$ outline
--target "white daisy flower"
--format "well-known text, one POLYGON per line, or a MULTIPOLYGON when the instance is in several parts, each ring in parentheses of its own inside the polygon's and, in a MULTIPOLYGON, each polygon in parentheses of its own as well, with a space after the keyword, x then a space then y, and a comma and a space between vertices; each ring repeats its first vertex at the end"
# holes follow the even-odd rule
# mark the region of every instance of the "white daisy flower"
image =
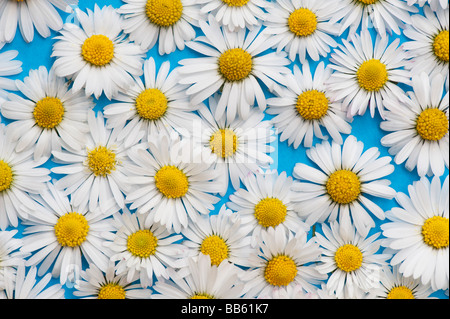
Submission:
POLYGON ((179 70, 180 76, 179 83, 191 85, 186 92, 189 96, 192 104, 197 105, 221 90, 220 98, 214 115, 217 120, 226 112, 228 121, 232 121, 237 115, 246 119, 249 114, 250 107, 256 102, 261 110, 266 109, 266 99, 259 79, 270 92, 277 91, 285 81, 283 75, 291 71, 286 67, 290 62, 283 51, 279 53, 267 51, 274 43, 267 36, 259 32, 262 27, 257 27, 250 31, 243 29, 231 33, 227 28, 222 28, 212 15, 209 15, 209 22, 199 21, 200 27, 205 36, 200 36, 194 41, 188 42, 186 46, 206 57, 189 58, 178 61, 181 65, 179 70))
POLYGON ((207 215, 214 207, 213 205, 219 201, 218 197, 212 195, 222 189, 221 185, 215 181, 218 174, 209 163, 203 161, 201 152, 196 152, 190 148, 188 140, 182 140, 175 138, 171 140, 165 135, 156 136, 153 140, 130 149, 127 154, 133 163, 127 167, 129 173, 127 178, 130 184, 136 185, 136 189, 129 192, 126 198, 127 203, 131 204, 129 209, 137 209, 137 214, 146 214, 145 228, 155 223, 159 223, 178 233, 188 226, 189 219, 195 222, 201 214, 207 215))
POLYGON ((447 0, 407 0, 408 5, 412 5, 417 4, 421 7, 423 7, 426 2, 429 5, 433 11, 439 11, 439 9, 447 9, 449 5, 449 1, 447 0))
POLYGON ((238 275, 242 270, 228 261, 224 261, 217 266, 211 264, 210 256, 201 254, 196 258, 189 258, 187 266, 177 271, 171 270, 172 281, 158 280, 152 288, 157 292, 150 297, 153 299, 237 299, 241 297, 243 293, 243 285, 239 280, 238 275))
POLYGON ((35 202, 28 196, 31 194, 38 194, 45 186, 45 182, 50 181, 50 170, 44 167, 40 167, 44 161, 33 161, 33 149, 28 149, 18 153, 14 149, 16 145, 13 141, 4 124, 0 124, 0 229, 5 230, 8 226, 18 227, 18 218, 25 219, 28 217, 27 210, 35 208, 35 202))
POLYGON ((114 269, 114 265, 110 264, 106 272, 101 271, 96 265, 90 264, 88 269, 81 271, 81 278, 75 283, 73 295, 82 299, 149 299, 152 291, 146 288, 142 288, 140 284, 134 283, 128 283, 126 275, 116 275, 114 269))
POLYGON ((25 258, 29 256, 21 252, 20 249, 23 244, 22 238, 13 237, 17 234, 18 230, 14 229, 9 231, 0 231, 0 292, 6 288, 8 281, 13 281, 16 275, 16 271, 19 266, 25 264, 25 258))
POLYGON ((336 143, 331 144, 326 141, 306 151, 307 157, 317 165, 319 169, 307 165, 303 163, 297 163, 294 168, 293 176, 300 180, 292 186, 292 190, 296 192, 292 199, 297 205, 295 208, 300 217, 306 219, 306 223, 311 226, 317 222, 334 221, 339 217, 340 222, 351 219, 360 235, 365 236, 371 228, 375 227, 375 223, 369 212, 379 219, 384 221, 385 215, 383 210, 368 197, 391 199, 396 195, 396 191, 390 187, 390 181, 384 178, 394 171, 390 156, 381 157, 378 148, 373 147, 364 151, 364 145, 353 136, 349 136, 342 146, 336 143))
POLYGON ((354 293, 359 289, 366 292, 379 286, 379 278, 382 268, 387 266, 387 260, 392 256, 389 254, 378 253, 381 243, 381 239, 378 239, 381 233, 375 233, 369 237, 360 235, 353 225, 347 220, 342 223, 332 222, 328 225, 323 223, 322 229, 322 233, 316 232, 316 240, 321 245, 324 250, 320 259, 321 263, 317 266, 317 270, 323 274, 330 274, 327 281, 327 289, 332 293, 336 294, 337 298, 342 299, 345 295, 350 299, 355 298, 354 293))
POLYGON ((109 100, 119 91, 126 91, 134 82, 133 76, 139 76, 143 74, 142 66, 145 53, 138 45, 130 42, 126 39, 121 27, 122 21, 121 17, 112 6, 106 6, 100 9, 96 4, 93 11, 87 9, 87 14, 76 8, 75 13, 80 25, 66 23, 61 31, 61 35, 56 37, 51 56, 56 58, 54 65, 56 76, 71 78, 73 82, 72 90, 77 91, 84 87, 87 95, 93 95, 98 99, 103 92, 109 100))
POLYGON ((436 74, 440 74, 444 77, 447 91, 449 87, 449 9, 441 9, 433 12, 427 4, 423 9, 424 15, 412 15, 412 22, 409 27, 404 30, 404 35, 411 40, 401 44, 411 58, 411 63, 408 64, 412 74, 419 74, 424 71, 431 76, 436 74))
POLYGON ((435 176, 431 181, 424 177, 408 186, 409 195, 399 192, 396 199, 401 207, 393 207, 386 215, 389 221, 380 226, 386 239, 384 246, 394 250, 394 255, 390 262, 392 266, 399 265, 399 272, 405 277, 412 277, 420 280, 423 285, 430 283, 433 290, 448 289, 449 285, 449 182, 448 175, 442 185, 439 177, 435 176))
POLYGON ((325 83, 330 79, 331 73, 331 69, 327 67, 321 61, 317 66, 314 75, 311 72, 308 61, 302 64, 302 70, 295 64, 292 73, 287 76, 290 80, 284 91, 278 96, 267 100, 268 107, 266 114, 276 115, 270 120, 277 129, 280 134, 280 142, 287 140, 288 145, 292 145, 296 150, 303 141, 304 146, 308 148, 312 146, 314 137, 322 139, 328 139, 328 135, 323 135, 321 127, 325 129, 334 141, 339 144, 344 143, 341 134, 351 134, 351 129, 350 120, 342 109, 341 102, 334 99, 334 94, 330 93, 330 89, 325 83))
POLYGON ((37 70, 30 70, 29 76, 25 77, 23 81, 16 80, 17 88, 26 98, 10 93, 7 100, 2 106, 1 112, 3 116, 14 121, 7 126, 16 145, 15 151, 20 152, 26 149, 34 148, 34 160, 46 159, 50 158, 52 150, 59 151, 63 148, 74 150, 79 150, 85 144, 85 135, 88 131, 87 120, 87 110, 92 109, 94 105, 93 100, 80 91, 75 93, 68 89, 68 85, 63 79, 56 76, 52 68, 49 72, 43 65, 37 70))
POLYGON ((22 252, 33 254, 26 262, 24 266, 38 266, 38 276, 42 276, 48 272, 55 278, 59 277, 61 285, 75 279, 75 274, 82 269, 82 260, 94 264, 103 271, 107 270, 110 251, 103 246, 103 234, 115 230, 111 223, 110 213, 101 213, 97 211, 88 211, 84 208, 75 206, 64 193, 56 189, 51 183, 47 183, 46 188, 41 190, 41 194, 33 197, 38 204, 35 210, 29 212, 29 218, 22 223, 25 227, 24 232, 22 252))
POLYGON ((71 6, 78 4, 78 0, 42 0, 38 2, 31 0, 18 0, 14 1, 6 0, 0 0, 0 42, 10 43, 15 37, 18 25, 24 40, 28 43, 32 41, 34 37, 34 29, 44 38, 51 36, 51 30, 58 31, 63 27, 63 22, 59 13, 56 8, 68 13, 73 11, 71 6))
POLYGON ((288 231, 281 227, 275 228, 271 227, 261 232, 261 236, 258 240, 258 250, 255 254, 248 256, 250 265, 249 269, 242 273, 240 277, 245 284, 245 298, 261 298, 268 295, 272 295, 277 288, 284 287, 301 285, 307 293, 314 292, 317 288, 314 286, 318 284, 327 277, 318 273, 316 264, 319 260, 321 254, 321 250, 314 238, 307 240, 307 232, 297 232, 295 236, 292 232, 288 231))
POLYGON ((71 195, 74 205, 79 206, 83 206, 88 205, 90 211, 95 210, 98 206, 102 212, 112 209, 116 209, 116 211, 125 206, 125 193, 129 190, 130 186, 127 182, 127 178, 125 168, 130 162, 126 154, 127 149, 122 141, 117 141, 123 127, 117 127, 112 130, 105 128, 105 122, 102 113, 98 112, 96 116, 93 110, 89 110, 87 116, 87 122, 89 126, 86 142, 84 147, 78 151, 63 150, 61 151, 53 151, 53 160, 57 165, 51 168, 52 173, 64 175, 55 182, 55 186, 66 193, 71 195))
MULTIPOLYGON (((9 51, 0 52, 0 106, 7 98, 8 91, 13 91, 17 90, 17 88, 14 80, 5 77, 18 74, 22 72, 22 62, 18 60, 14 60, 18 54, 18 50, 7 50, 9 51)), ((0 40, 0 48, 2 46, 0 40)))
POLYGON ((330 23, 330 19, 337 10, 337 3, 324 0, 280 0, 274 2, 274 5, 268 9, 267 17, 263 23, 266 28, 263 32, 272 37, 276 42, 275 46, 278 52, 285 50, 288 54, 290 60, 295 61, 297 54, 301 63, 306 62, 308 57, 317 62, 321 57, 325 57, 330 53, 330 49, 336 47, 337 43, 332 36, 336 36, 339 30, 338 25, 330 23))
POLYGON ((103 246, 110 248, 112 252, 110 260, 115 263, 116 261, 115 270, 116 274, 125 276, 128 282, 132 282, 139 278, 140 284, 143 288, 148 287, 153 285, 153 277, 169 279, 167 268, 179 267, 180 263, 176 260, 181 257, 185 257, 187 249, 183 245, 174 243, 182 239, 182 235, 172 235, 167 228, 156 223, 148 227, 144 226, 144 220, 145 216, 140 214, 131 214, 128 209, 124 209, 122 214, 118 213, 114 215, 114 226, 117 230, 115 234, 107 234, 106 241, 103 246))
POLYGON ((339 45, 339 50, 334 51, 330 59, 330 66, 334 71, 327 83, 334 94, 335 99, 342 100, 343 109, 347 111, 348 116, 363 115, 368 107, 373 118, 376 108, 381 117, 384 118, 384 105, 383 100, 387 97, 400 99, 403 92, 397 83, 410 84, 410 72, 404 68, 408 62, 405 51, 399 45, 400 39, 396 39, 389 44, 389 37, 382 38, 378 35, 373 46, 370 32, 366 30, 358 34, 352 34, 349 41, 343 39, 343 45, 339 45))
POLYGON ((185 91, 188 86, 182 85, 177 83, 178 79, 177 69, 170 71, 170 62, 165 60, 157 71, 154 59, 151 57, 144 62, 144 83, 140 78, 136 78, 134 86, 130 88, 125 92, 121 92, 113 98, 119 102, 110 104, 103 108, 104 115, 107 120, 107 127, 112 128, 119 126, 125 126, 118 140, 125 140, 125 145, 130 146, 135 141, 137 136, 144 135, 142 140, 147 141, 149 137, 162 133, 169 135, 174 131, 180 134, 185 135, 191 128, 193 122, 199 117, 193 112, 197 109, 190 105, 185 91))
POLYGON ((158 42, 158 51, 160 55, 169 54, 177 50, 184 50, 186 42, 195 38, 196 33, 194 27, 198 27, 198 21, 204 18, 200 11, 197 0, 124 0, 125 4, 116 10, 123 16, 122 26, 125 33, 129 34, 130 40, 140 45, 142 49, 146 51, 152 48, 158 42))
POLYGON ((385 121, 380 122, 381 129, 390 133, 384 136, 380 141, 382 145, 389 148, 389 153, 394 156, 395 164, 405 163, 406 168, 411 171, 416 168, 419 176, 430 175, 442 176, 449 165, 449 95, 447 91, 443 97, 444 87, 444 80, 441 74, 437 74, 430 79, 424 72, 419 75, 413 76, 412 85, 413 91, 409 92, 404 104, 389 100, 386 104, 388 110, 385 121))

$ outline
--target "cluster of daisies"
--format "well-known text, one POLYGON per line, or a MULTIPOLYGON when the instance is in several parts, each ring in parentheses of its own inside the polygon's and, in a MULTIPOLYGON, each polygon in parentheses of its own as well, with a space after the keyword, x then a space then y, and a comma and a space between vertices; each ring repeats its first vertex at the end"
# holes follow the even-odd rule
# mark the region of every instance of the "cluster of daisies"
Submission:
POLYGON ((92 6, 93 10, 80 10, 72 0, 0 0, 0 48, 18 36, 17 25, 25 42, 32 42, 35 29, 44 39, 55 33, 50 70, 43 65, 16 82, 7 77, 23 72, 15 50, 0 50, 0 111, 7 124, 0 124, 0 298, 65 298, 65 286, 73 287, 75 297, 103 299, 144 298, 208 299, 219 298, 420 299, 449 288, 449 93, 449 0, 124 0, 120 8, 92 6), (392 189, 389 178, 395 167, 390 156, 383 156, 377 147, 368 148, 352 134, 352 119, 366 113, 381 117, 382 143, 397 165, 402 165, 418 177, 405 194, 392 189), (293 172, 279 172, 271 167, 276 139, 297 150, 301 144, 312 164, 296 163, 293 172), (171 64, 172 54, 187 48, 196 55, 171 64), (387 213, 376 202, 378 198, 396 201, 387 213), (95 113, 96 100, 103 96, 110 102, 95 113), (155 47, 164 61, 160 64, 147 53, 155 47), (72 14, 74 22, 63 22, 58 9, 72 14), (231 188, 228 201, 212 213, 231 188), (19 223, 25 227, 20 237, 17 228, 19 223), (378 221, 382 231, 373 233, 378 221))

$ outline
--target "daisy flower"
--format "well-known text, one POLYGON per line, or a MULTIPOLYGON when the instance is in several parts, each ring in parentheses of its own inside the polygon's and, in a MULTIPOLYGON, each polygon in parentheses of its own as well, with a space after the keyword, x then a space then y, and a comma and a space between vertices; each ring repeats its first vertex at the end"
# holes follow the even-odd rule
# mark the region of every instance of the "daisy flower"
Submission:
POLYGON ((314 75, 311 72, 309 64, 306 60, 302 65, 302 70, 295 64, 293 70, 293 74, 288 74, 289 82, 284 91, 278 96, 267 100, 268 109, 266 111, 267 114, 276 115, 270 120, 277 129, 280 134, 280 142, 287 140, 288 145, 292 145, 296 150, 303 141, 304 146, 308 148, 312 146, 314 137, 322 139, 327 139, 328 137, 322 133, 322 126, 336 143, 342 144, 343 140, 341 134, 351 134, 351 121, 342 110, 341 101, 336 101, 333 94, 330 94, 330 89, 325 83, 330 79, 331 73, 331 68, 325 67, 322 61, 317 66, 314 75))
POLYGON ((28 149, 34 148, 34 159, 37 160, 50 158, 52 150, 59 151, 63 148, 77 150, 84 146, 85 136, 88 130, 87 121, 87 110, 94 108, 93 100, 80 91, 75 93, 68 89, 68 85, 63 79, 56 76, 52 68, 49 72, 43 65, 37 70, 31 70, 28 76, 22 81, 16 80, 17 88, 26 98, 10 93, 7 100, 2 106, 1 112, 3 116, 15 121, 7 125, 12 137, 17 144, 15 150, 19 152, 28 149))
POLYGON ((258 249, 255 254, 248 256, 250 268, 241 274, 240 278, 245 284, 245 298, 261 298, 267 295, 272 295, 276 289, 294 286, 301 285, 307 293, 313 292, 318 288, 314 287, 327 277, 320 274, 316 269, 316 262, 318 262, 321 254, 321 250, 314 238, 307 241, 307 232, 299 232, 295 235, 281 227, 275 228, 271 227, 261 232, 261 236, 258 240, 258 249))
POLYGON ((388 110, 385 121, 380 122, 381 129, 390 133, 381 138, 381 144, 389 149, 389 153, 394 156, 395 164, 405 163, 406 168, 411 171, 416 168, 419 176, 430 175, 440 176, 444 174, 445 168, 449 166, 449 96, 447 91, 443 97, 444 87, 444 80, 441 74, 437 74, 430 78, 424 73, 413 76, 412 85, 413 91, 408 93, 405 104, 391 101, 386 102, 388 110))
POLYGON ((211 195, 223 188, 215 180, 218 174, 209 163, 203 161, 200 154, 192 154, 195 150, 190 149, 188 139, 181 140, 177 137, 170 139, 164 135, 159 135, 147 143, 141 144, 129 150, 128 155, 132 162, 127 168, 129 172, 128 177, 129 182, 137 188, 128 193, 126 200, 130 204, 130 209, 137 209, 137 214, 146 214, 145 228, 155 223, 159 223, 178 233, 188 225, 188 220, 196 221, 200 214, 209 214, 210 210, 214 209, 213 205, 219 201, 218 197, 211 195))
POLYGON ((33 161, 33 149, 28 149, 19 153, 14 150, 16 144, 13 141, 4 124, 0 124, 0 229, 4 230, 9 226, 18 227, 18 218, 25 219, 28 217, 26 210, 35 208, 35 202, 28 196, 31 194, 37 194, 45 187, 45 183, 50 180, 50 170, 40 166, 44 161, 33 161))
POLYGON ((392 199, 396 195, 396 191, 390 187, 390 181, 384 178, 394 171, 390 156, 381 157, 378 148, 374 147, 364 151, 364 145, 353 136, 349 136, 342 146, 335 143, 330 144, 326 141, 306 151, 307 157, 317 165, 319 169, 307 165, 303 163, 297 163, 294 168, 293 174, 299 181, 292 186, 292 190, 296 192, 292 199, 297 204, 295 208, 301 218, 306 218, 306 223, 311 226, 317 222, 322 223, 327 220, 331 222, 337 219, 339 213, 339 221, 351 218, 359 234, 364 237, 375 224, 369 212, 382 221, 385 217, 385 212, 368 197, 392 199))
POLYGON ((409 27, 404 30, 404 35, 411 40, 401 44, 411 58, 411 63, 408 64, 412 74, 419 74, 424 71, 431 76, 435 74, 442 74, 445 80, 447 91, 449 87, 449 9, 441 9, 433 12, 427 4, 423 9, 424 15, 412 15, 412 22, 409 27))
MULTIPOLYGON (((18 54, 18 50, 7 50, 9 51, 0 52, 0 103, 4 102, 7 97, 7 91, 17 90, 15 82, 11 79, 6 78, 3 76, 9 76, 18 74, 22 72, 22 62, 18 60, 14 60, 18 54)), ((1 40, 0 42, 0 49, 1 47, 1 40)))
POLYGON ((124 127, 119 127, 112 129, 105 128, 105 123, 102 113, 98 112, 96 116, 93 110, 89 110, 87 114, 87 121, 89 128, 89 132, 87 135, 85 146, 78 151, 64 150, 52 152, 53 156, 53 160, 57 165, 51 168, 52 173, 64 175, 55 182, 55 186, 66 193, 71 195, 74 205, 79 206, 88 205, 91 212, 99 206, 101 211, 105 212, 110 209, 116 209, 123 208, 125 204, 125 193, 129 190, 130 186, 127 182, 125 167, 128 165, 129 161, 126 153, 127 149, 122 141, 118 141, 118 136, 124 127))
POLYGON ((102 213, 98 211, 88 211, 84 208, 75 206, 64 193, 56 189, 51 183, 47 183, 47 187, 41 190, 41 196, 32 196, 38 204, 35 210, 29 212, 29 217, 24 223, 22 252, 33 254, 26 262, 25 266, 38 267, 38 276, 42 276, 48 272, 55 278, 59 277, 60 283, 64 284, 74 279, 75 273, 82 269, 82 260, 94 264, 103 271, 107 269, 110 251, 103 246, 103 234, 114 230, 111 221, 110 214, 102 213))
POLYGON ((385 246, 393 250, 395 254, 391 260, 391 266, 399 265, 399 272, 405 277, 412 277, 420 280, 423 285, 430 283, 433 290, 448 289, 449 285, 449 182, 448 175, 442 185, 439 177, 435 176, 431 181, 424 177, 408 186, 409 195, 399 192, 396 199, 401 207, 394 207, 385 215, 389 221, 380 226, 386 239, 385 246))
POLYGON ((23 244, 22 238, 13 237, 17 234, 18 230, 12 230, 10 231, 0 231, 0 292, 6 287, 8 280, 13 280, 15 277, 17 268, 25 263, 25 258, 29 256, 19 251, 23 244))
POLYGON ((160 55, 169 54, 173 52, 177 49, 184 50, 186 42, 195 38, 196 33, 194 27, 198 27, 198 21, 203 18, 196 0, 124 0, 125 4, 116 10, 123 16, 122 27, 125 33, 129 34, 130 40, 140 45, 143 50, 147 51, 152 48, 158 42, 158 51, 160 55))
POLYGON ((177 258, 184 257, 187 249, 180 244, 174 244, 182 239, 182 235, 173 235, 168 232, 167 228, 156 223, 148 227, 144 227, 144 215, 138 214, 131 214, 128 209, 124 209, 122 214, 118 213, 114 215, 114 225, 117 230, 114 234, 110 233, 105 237, 108 241, 103 245, 111 250, 112 254, 110 258, 111 262, 118 262, 115 266, 115 273, 120 276, 124 276, 128 282, 132 282, 139 278, 140 284, 143 288, 153 285, 153 277, 169 279, 167 268, 178 267, 180 263, 176 261, 177 258))
POLYGON ((185 92, 186 86, 177 83, 178 79, 178 74, 176 69, 170 71, 170 62, 165 60, 157 71, 154 59, 151 57, 144 62, 144 83, 140 78, 136 78, 134 86, 124 92, 119 93, 115 98, 118 102, 108 105, 103 108, 104 115, 107 120, 107 127, 111 128, 119 126, 125 126, 121 134, 118 138, 120 140, 125 139, 125 145, 130 146, 132 142, 136 140, 136 137, 143 133, 144 142, 150 137, 163 133, 169 135, 174 131, 184 135, 191 128, 192 124, 199 117, 193 112, 197 109, 191 106, 185 92))
POLYGON ((243 284, 239 281, 238 274, 242 270, 228 261, 224 261, 218 265, 212 265, 209 255, 200 254, 197 258, 189 258, 187 266, 177 271, 171 270, 172 281, 158 280, 152 288, 157 292, 150 297, 153 299, 237 299, 241 297, 243 292, 243 284))
POLYGON ((144 288, 142 288, 140 284, 135 284, 127 282, 127 276, 115 274, 114 265, 110 264, 106 272, 101 271, 96 265, 90 264, 88 269, 81 271, 81 278, 75 283, 73 295, 81 298, 82 299, 149 299, 151 295, 151 290, 144 288))
POLYGON ((72 90, 77 91, 84 87, 87 95, 93 95, 98 99, 103 92, 109 100, 119 91, 126 91, 134 82, 133 76, 143 75, 142 66, 145 53, 138 45, 128 41, 122 31, 122 19, 112 6, 106 6, 100 9, 96 4, 93 11, 87 9, 87 14, 76 8, 75 13, 80 25, 66 23, 60 32, 60 36, 55 37, 56 41, 53 46, 53 51, 51 56, 56 58, 53 65, 57 76, 70 78, 73 82, 72 90))
POLYGON ((373 118, 377 108, 381 117, 384 118, 384 105, 383 100, 387 97, 401 99, 403 91, 397 84, 401 83, 410 84, 410 72, 404 68, 408 62, 405 51, 399 46, 400 40, 396 39, 389 44, 389 37, 382 38, 377 36, 373 45, 370 33, 366 30, 358 34, 352 34, 349 41, 343 39, 343 45, 339 45, 339 49, 332 54, 330 60, 330 66, 334 71, 327 83, 334 94, 335 99, 342 100, 342 105, 349 117, 356 115, 363 115, 368 107, 373 118))
POLYGON ((418 5, 422 7, 423 7, 425 3, 429 4, 429 5, 433 11, 439 11, 439 9, 447 9, 449 4, 449 1, 447 0, 407 0, 408 5, 420 4, 418 5))
POLYGON ((285 66, 290 63, 284 52, 277 53, 267 51, 271 46, 273 41, 269 40, 267 35, 259 33, 261 26, 249 31, 242 29, 232 33, 226 28, 222 28, 212 15, 209 15, 209 23, 203 20, 199 22, 200 27, 205 36, 198 37, 195 41, 188 42, 187 46, 205 57, 190 58, 179 61, 181 65, 179 70, 180 76, 179 83, 191 85, 186 92, 189 96, 192 104, 197 105, 219 91, 222 91, 214 114, 216 119, 220 118, 226 110, 228 122, 232 120, 238 115, 246 119, 249 113, 249 108, 256 102, 261 110, 266 109, 266 99, 261 84, 257 81, 260 80, 271 92, 276 91, 286 82, 283 76, 291 71, 285 66))
POLYGON ((277 51, 285 50, 288 54, 290 60, 294 61, 297 55, 301 63, 305 63, 308 57, 317 62, 322 57, 326 57, 330 52, 330 48, 337 47, 337 42, 331 37, 337 35, 338 27, 336 24, 330 23, 330 19, 336 11, 336 3, 324 0, 280 0, 275 2, 268 10, 267 17, 263 23, 266 28, 263 32, 274 38, 277 51))
POLYGON ((336 294, 338 299, 342 299, 344 295, 351 299, 355 298, 354 293, 357 289, 367 292, 379 285, 379 275, 383 267, 387 266, 387 260, 392 256, 389 254, 378 253, 381 243, 381 239, 378 239, 381 233, 375 233, 369 237, 360 235, 352 224, 348 220, 341 223, 336 222, 332 222, 328 225, 323 223, 322 230, 323 234, 316 232, 316 241, 323 247, 323 253, 320 259, 321 264, 317 266, 317 270, 323 274, 330 274, 327 283, 327 288, 332 293, 336 294))
POLYGON ((28 43, 32 41, 34 37, 34 29, 44 38, 51 36, 51 30, 58 31, 63 27, 63 22, 59 13, 56 8, 68 13, 72 11, 71 5, 77 5, 79 0, 43 0, 38 2, 31 0, 19 0, 15 1, 5 0, 0 0, 0 42, 10 43, 15 37, 18 25, 23 38, 28 43))

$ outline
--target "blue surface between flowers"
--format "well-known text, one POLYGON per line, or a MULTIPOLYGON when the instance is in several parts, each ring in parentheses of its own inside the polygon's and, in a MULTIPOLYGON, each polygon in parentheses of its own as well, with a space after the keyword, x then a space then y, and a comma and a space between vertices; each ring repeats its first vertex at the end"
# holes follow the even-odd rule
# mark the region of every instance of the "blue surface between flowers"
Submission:
MULTIPOLYGON (((16 50, 20 53, 15 59, 21 61, 23 71, 19 74, 8 78, 23 80, 28 75, 30 70, 44 66, 49 70, 55 60, 50 57, 52 52, 52 46, 56 41, 52 38, 59 33, 52 31, 52 36, 45 39, 36 33, 34 39, 31 43, 27 43, 23 40, 18 29, 13 43, 5 44, 1 51, 16 50)), ((390 156, 386 147, 381 146, 380 139, 387 134, 380 129, 381 118, 378 113, 372 118, 368 110, 363 116, 355 116, 353 121, 351 134, 364 143, 365 151, 371 147, 377 147, 380 151, 380 156, 390 156)), ((305 152, 306 148, 301 144, 296 150, 285 142, 279 142, 278 138, 273 144, 276 150, 271 155, 274 161, 271 167, 279 172, 286 172, 288 176, 292 176, 293 169, 296 163, 300 162, 315 167, 314 163, 307 157, 305 152)), ((416 171, 409 172, 403 165, 397 165, 392 161, 395 168, 394 173, 388 176, 392 187, 398 192, 408 193, 408 186, 419 179, 416 171)), ((172 69, 178 66, 178 61, 190 57, 196 57, 197 53, 186 47, 183 51, 177 50, 169 55, 159 56, 157 45, 148 51, 147 56, 155 59, 157 70, 163 61, 169 60, 172 69)), ((78 6, 83 12, 88 8, 93 10, 95 3, 99 6, 110 5, 118 9, 123 3, 119 0, 80 0, 78 6)), ((395 200, 368 197, 376 203, 385 211, 398 206, 395 200)), ((211 211, 211 214, 217 214, 221 206, 227 202, 234 191, 230 185, 228 191, 215 206, 215 210, 211 211)), ((99 99, 94 99, 96 105, 94 112, 102 111, 103 107, 111 103, 103 94, 99 99)), ((73 295, 74 288, 66 285, 64 286, 66 299, 78 298, 73 295)), ((381 232, 380 225, 383 221, 374 218, 376 225, 369 234, 381 232)), ((58 10, 65 22, 73 22, 73 16, 58 10)), ((442 291, 437 291, 431 295, 440 299, 449 299, 442 291)), ((318 63, 309 59, 312 75, 318 63)), ((406 39, 403 35, 399 36, 392 34, 390 42, 399 37, 402 43, 406 39)), ((342 43, 341 39, 348 37, 348 30, 340 38, 335 38, 338 43, 342 43)), ((43 166, 50 168, 54 166, 50 158, 43 166)), ((59 282, 59 278, 53 278, 49 286, 59 282)), ((446 167, 445 173, 441 178, 441 182, 449 175, 446 167)), ((288 67, 292 69, 294 64, 300 65, 298 59, 288 67)), ((23 226, 19 224, 19 234, 15 237, 20 237, 23 226)), ((8 120, 2 117, 2 123, 9 124, 8 120)), ((329 56, 320 60, 328 63, 329 56)), ((317 225, 316 232, 321 232, 320 225, 317 225)), ((52 173, 52 178, 59 178, 56 174, 52 173)), ((410 87, 400 86, 406 91, 410 87)), ((266 115, 267 120, 273 116, 266 115)), ((265 92, 268 98, 271 93, 265 92)), ((376 33, 371 30, 372 36, 376 33)), ((344 140, 346 135, 342 134, 344 140)), ((318 141, 314 139, 314 144, 318 141)), ((196 34, 199 35, 199 29, 196 34)))

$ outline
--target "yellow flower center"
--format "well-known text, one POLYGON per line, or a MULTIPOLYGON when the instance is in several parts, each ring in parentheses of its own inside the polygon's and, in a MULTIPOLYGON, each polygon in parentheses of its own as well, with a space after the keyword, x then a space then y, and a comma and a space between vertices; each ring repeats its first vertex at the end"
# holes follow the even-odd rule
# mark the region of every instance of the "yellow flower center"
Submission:
POLYGON ((225 158, 229 157, 235 154, 238 146, 238 140, 236 134, 230 129, 220 129, 214 133, 210 138, 209 144, 211 149, 213 153, 220 157, 225 158))
POLYGON ((414 295, 411 289, 408 288, 404 286, 399 286, 392 288, 389 292, 386 299, 415 299, 414 295))
POLYGON ((362 4, 368 5, 376 3, 378 0, 356 0, 358 1, 362 4))
POLYGON ((136 100, 136 108, 137 112, 141 118, 149 120, 156 120, 162 117, 165 113, 167 109, 168 105, 168 101, 166 97, 159 89, 153 88, 149 88, 140 93, 136 100))
POLYGON ((50 129, 54 128, 61 123, 65 110, 61 101, 59 98, 51 97, 45 97, 37 102, 34 108, 33 113, 34 119, 37 125, 42 128, 50 129))
POLYGON ((158 240, 153 234, 150 230, 138 230, 138 231, 128 236, 127 241, 127 250, 133 255, 137 257, 143 258, 147 258, 152 255, 155 254, 157 246, 158 240))
POLYGON ((88 165, 91 171, 97 176, 102 176, 104 177, 110 174, 114 170, 117 163, 116 158, 116 154, 104 146, 99 146, 94 149, 88 153, 88 165))
POLYGON ((146 4, 146 14, 149 19, 152 23, 161 27, 168 27, 173 25, 180 20, 183 12, 183 6, 181 0, 148 0, 146 4))
POLYGON ((110 63, 114 56, 114 45, 112 41, 108 37, 104 35, 92 35, 91 37, 87 38, 84 42, 82 46, 82 56, 84 60, 95 66, 103 66, 110 63))
POLYGON ((252 58, 251 54, 244 50, 240 48, 236 48, 225 51, 219 58, 219 71, 222 75, 227 81, 238 81, 242 80, 248 76, 252 70, 253 65, 252 58))
POLYGON ((265 270, 265 280, 270 284, 276 286, 286 286, 293 281, 297 274, 297 267, 294 261, 290 257, 283 255, 278 255, 270 260, 267 264, 265 270))
POLYGON ((388 80, 388 73, 385 65, 380 60, 376 59, 372 59, 362 63, 359 68, 356 74, 358 82, 361 88, 371 92, 374 91, 379 91, 385 85, 388 80))
POLYGON ((447 117, 445 113, 439 109, 433 108, 428 108, 421 112, 417 119, 416 124, 416 129, 418 133, 423 139, 432 141, 436 141, 440 140, 448 133, 449 127, 449 122, 447 117))
POLYGON ((222 2, 231 7, 241 7, 247 4, 249 0, 222 0, 222 2))
POLYGON ((363 256, 359 248, 351 244, 347 244, 338 248, 335 254, 335 260, 337 267, 343 271, 347 272, 351 272, 360 268, 363 260, 363 256))
POLYGON ((204 239, 201 245, 200 250, 204 255, 209 255, 211 260, 211 264, 218 266, 224 259, 228 258, 229 252, 228 246, 224 240, 220 237, 216 235, 210 235, 204 239))
POLYGON ((312 34, 316 31, 317 27, 317 23, 318 23, 316 15, 310 10, 305 8, 299 8, 291 13, 288 19, 288 26, 291 32, 300 37, 304 37, 308 36, 312 34))
POLYGON ((287 208, 282 201, 277 198, 266 198, 259 201, 255 208, 255 217, 258 221, 261 226, 265 227, 274 227, 284 222, 287 214, 287 208))
POLYGON ((298 112, 303 119, 307 120, 316 120, 320 119, 327 114, 329 102, 325 94, 316 90, 309 90, 302 93, 298 96, 296 107, 298 112))
POLYGON ((440 61, 449 63, 449 32, 448 30, 444 30, 439 33, 439 34, 435 36, 433 43, 433 51, 436 56, 440 61))
POLYGON ((179 169, 174 166, 164 166, 158 170, 158 171, 155 175, 155 180, 156 186, 161 193, 165 196, 169 198, 179 198, 183 196, 187 193, 189 184, 187 176, 179 169))
POLYGON ((340 204, 348 204, 357 199, 361 192, 361 183, 358 177, 354 172, 347 170, 338 170, 330 175, 328 180, 326 184, 326 188, 328 193, 333 201, 340 204))
POLYGON ((83 215, 76 212, 70 212, 60 217, 54 227, 54 230, 57 240, 61 246, 75 247, 81 245, 86 239, 89 230, 89 226, 87 220, 83 215))
POLYGON ((0 192, 1 192, 10 188, 13 180, 13 173, 11 168, 7 163, 2 160, 0 160, 0 192))
POLYGON ((449 219, 441 216, 433 216, 425 221, 424 225, 422 227, 422 234, 424 242, 430 246, 436 249, 447 248, 449 244, 449 219))
POLYGON ((125 289, 120 285, 116 283, 109 283, 101 287, 98 293, 98 299, 125 299, 126 295, 125 289))
POLYGON ((191 299, 215 299, 212 295, 205 293, 196 293, 189 298, 191 299))

